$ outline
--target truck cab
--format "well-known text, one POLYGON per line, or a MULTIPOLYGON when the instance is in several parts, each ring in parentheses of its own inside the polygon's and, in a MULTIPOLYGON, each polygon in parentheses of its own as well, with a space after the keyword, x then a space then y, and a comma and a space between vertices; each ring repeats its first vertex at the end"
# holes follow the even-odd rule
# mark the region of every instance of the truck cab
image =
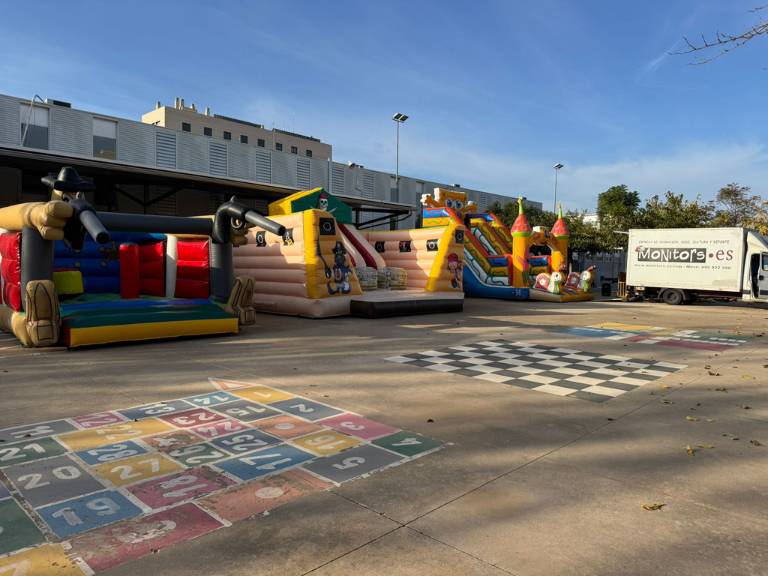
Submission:
POLYGON ((759 301, 768 301, 768 239, 754 232, 749 231, 747 234, 746 242, 747 246, 747 256, 745 260, 744 283, 742 292, 744 300, 759 301))

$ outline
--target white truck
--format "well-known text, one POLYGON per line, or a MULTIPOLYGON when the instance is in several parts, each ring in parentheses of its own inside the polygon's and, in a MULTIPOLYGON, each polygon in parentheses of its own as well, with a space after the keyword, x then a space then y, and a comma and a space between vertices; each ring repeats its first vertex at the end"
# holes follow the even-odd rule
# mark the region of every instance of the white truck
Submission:
POLYGON ((689 302, 698 297, 711 297, 768 302, 768 239, 756 232, 741 228, 676 228, 672 229, 631 229, 629 233, 626 283, 628 296, 643 296, 647 298, 656 298, 668 304, 676 305, 689 302))

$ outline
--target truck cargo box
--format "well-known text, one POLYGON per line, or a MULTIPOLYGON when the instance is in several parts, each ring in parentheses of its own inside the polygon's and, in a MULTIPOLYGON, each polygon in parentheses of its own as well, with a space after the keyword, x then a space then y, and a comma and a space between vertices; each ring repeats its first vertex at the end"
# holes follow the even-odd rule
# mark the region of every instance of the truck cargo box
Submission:
POLYGON ((684 290, 741 293, 744 255, 744 228, 678 228, 674 229, 630 229, 627 257, 627 285, 636 287, 677 288, 684 290))

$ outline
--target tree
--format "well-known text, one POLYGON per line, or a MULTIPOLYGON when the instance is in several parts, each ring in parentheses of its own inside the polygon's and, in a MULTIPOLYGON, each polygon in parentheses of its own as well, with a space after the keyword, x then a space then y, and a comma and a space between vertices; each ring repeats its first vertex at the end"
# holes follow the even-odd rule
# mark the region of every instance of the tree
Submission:
POLYGON ((752 195, 750 187, 746 186, 741 186, 736 183, 730 183, 719 190, 716 197, 715 202, 717 209, 714 219, 713 224, 717 226, 734 226, 736 227, 747 226, 747 222, 759 212, 762 204, 762 199, 758 196, 752 195))
POLYGON ((597 210, 600 233, 603 237, 602 243, 612 248, 627 245, 627 235, 615 232, 625 232, 630 228, 636 225, 639 213, 640 199, 638 191, 630 191, 626 185, 614 185, 598 196, 597 210))
POLYGON ((647 200, 645 205, 640 211, 638 219, 638 226, 645 228, 693 228, 710 226, 714 212, 714 208, 711 202, 703 203, 698 196, 694 201, 687 201, 683 194, 675 194, 668 190, 663 198, 656 195, 647 200))
POLYGON ((671 53, 677 55, 700 54, 704 55, 690 63, 696 65, 708 63, 734 50, 743 46, 757 37, 768 35, 768 22, 763 17, 763 11, 768 9, 768 5, 761 5, 749 11, 757 16, 757 22, 738 33, 724 33, 717 31, 714 36, 707 37, 702 33, 700 42, 692 42, 687 37, 683 37, 686 47, 679 51, 671 53))

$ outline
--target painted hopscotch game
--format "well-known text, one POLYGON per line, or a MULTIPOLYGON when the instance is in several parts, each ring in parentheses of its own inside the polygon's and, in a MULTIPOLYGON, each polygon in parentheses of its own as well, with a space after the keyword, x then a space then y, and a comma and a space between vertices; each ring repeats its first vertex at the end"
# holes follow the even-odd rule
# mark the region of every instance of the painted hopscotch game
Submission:
POLYGON ((506 384, 552 394, 599 402, 603 402, 682 369, 685 365, 638 359, 615 355, 603 355, 566 348, 502 340, 492 340, 465 346, 457 346, 386 358, 390 361, 446 373, 458 374, 488 381, 506 384))
POLYGON ((720 332, 711 332, 695 330, 670 330, 663 327, 607 322, 584 327, 568 327, 557 331, 575 336, 597 338, 637 343, 707 351, 722 351, 745 344, 751 340, 751 336, 736 333, 720 332))
POLYGON ((326 489, 432 452, 442 445, 436 440, 376 422, 359 415, 266 386, 212 379, 219 391, 165 402, 0 430, 0 575, 54 574, 64 576, 98 572, 264 512, 310 492, 326 489))

